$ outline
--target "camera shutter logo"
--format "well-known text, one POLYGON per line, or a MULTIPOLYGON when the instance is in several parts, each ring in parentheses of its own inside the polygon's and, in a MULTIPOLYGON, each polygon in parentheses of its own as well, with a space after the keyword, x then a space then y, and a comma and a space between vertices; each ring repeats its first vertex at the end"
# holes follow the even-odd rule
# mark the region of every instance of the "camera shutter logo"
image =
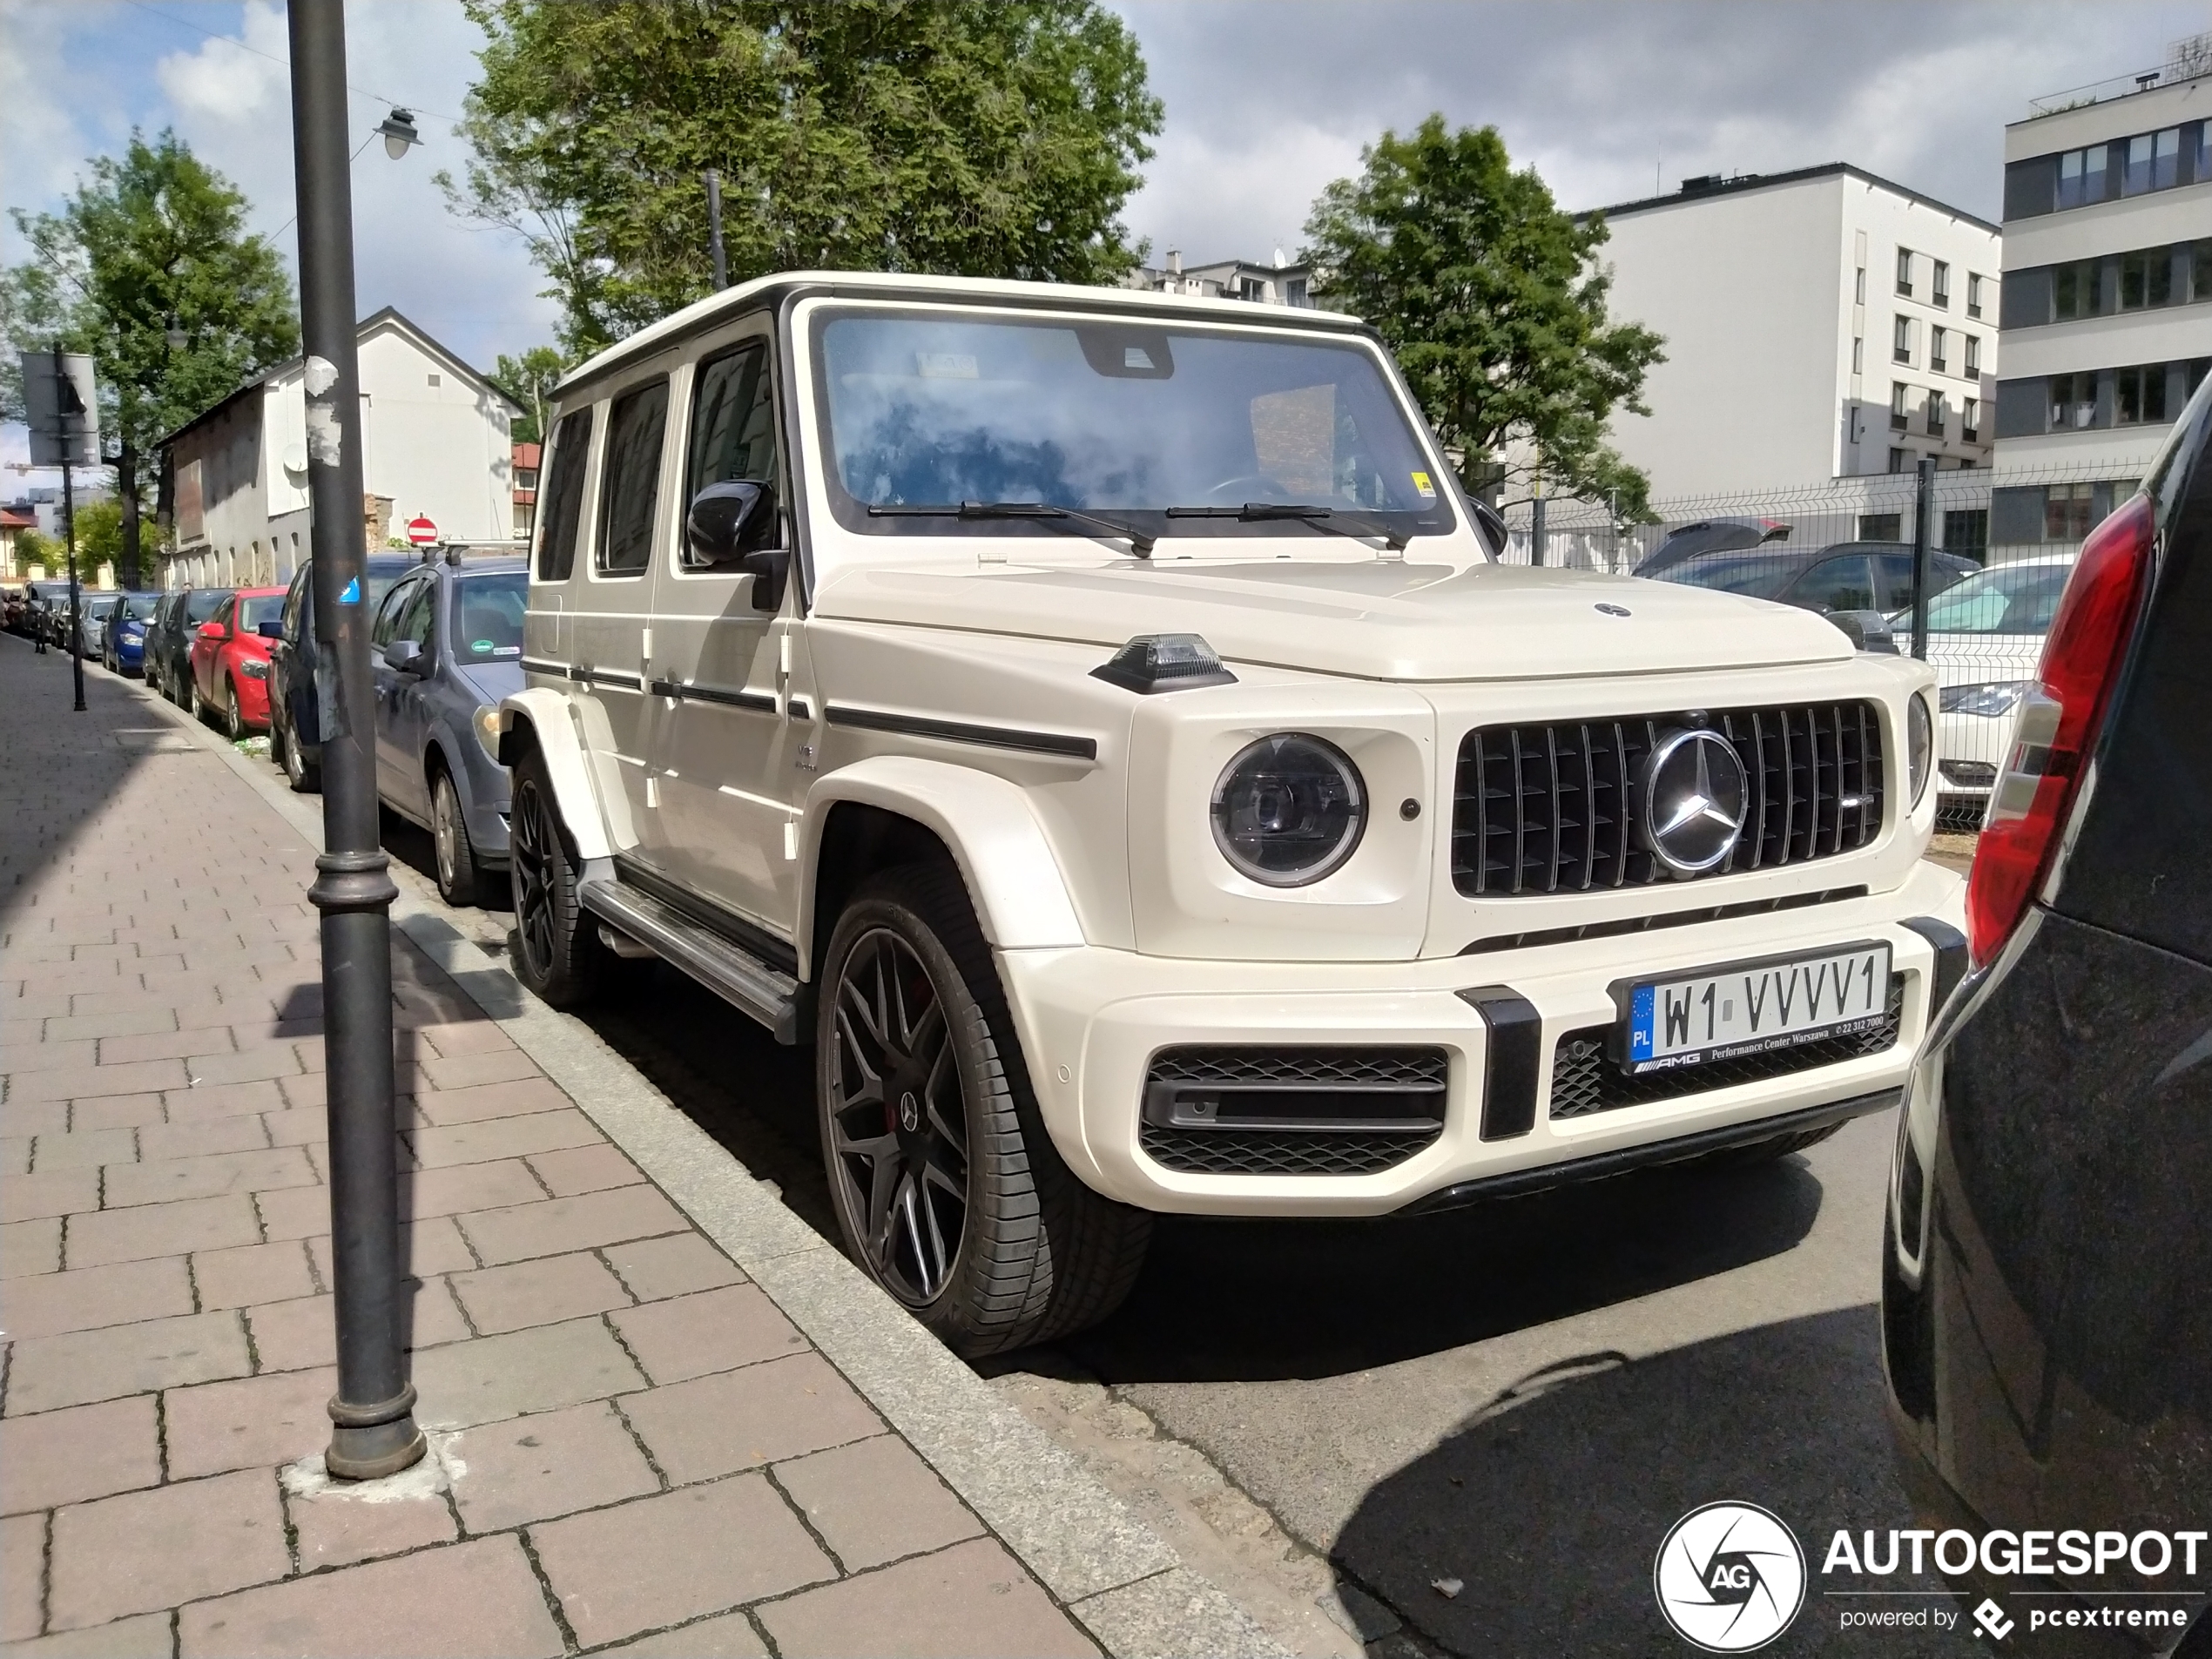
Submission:
POLYGON ((1645 772, 1646 834, 1654 854, 1670 870, 1680 875, 1699 874, 1720 865, 1735 847, 1748 815, 1748 779, 1734 745, 1719 733, 1699 727, 1677 732, 1661 740, 1651 754, 1645 772))
POLYGON ((1743 1653, 1763 1647, 1785 1632, 1803 1606, 1808 1574, 1802 1550, 1790 1528, 1773 1514, 1753 1504, 1723 1501, 1703 1506, 1678 1520, 1662 1541, 1654 1564, 1654 1592, 1663 1617, 1685 1642, 1710 1653, 1743 1653))

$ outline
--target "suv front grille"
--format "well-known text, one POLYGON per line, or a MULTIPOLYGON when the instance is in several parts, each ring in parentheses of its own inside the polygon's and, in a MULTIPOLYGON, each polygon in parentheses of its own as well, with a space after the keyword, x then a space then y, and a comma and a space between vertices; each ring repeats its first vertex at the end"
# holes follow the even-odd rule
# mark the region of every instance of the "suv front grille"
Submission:
POLYGON ((1886 1052, 1896 1045, 1901 1028, 1904 974, 1892 974, 1882 1023, 1865 1031, 1815 1041, 1793 1049, 1635 1076, 1623 1073, 1606 1056, 1614 1026, 1592 1026, 1564 1034, 1555 1046, 1548 1117, 1559 1120, 1692 1095, 1791 1075, 1824 1066, 1886 1052))
POLYGON ((1644 839, 1643 769, 1649 752, 1673 731, 1702 725, 1724 735, 1745 765, 1748 795, 1745 826, 1728 858, 1707 875, 1718 875, 1799 864, 1862 848, 1875 840, 1883 825, 1885 784, 1880 708, 1870 701, 1852 701, 1550 725, 1482 727, 1462 739, 1457 766, 1452 846, 1453 883, 1467 897, 1581 892, 1679 880, 1653 856, 1644 839))
POLYGON ((1449 1058, 1441 1048, 1331 1046, 1257 1047, 1189 1046, 1162 1050, 1149 1069, 1140 1120, 1140 1146, 1157 1163, 1181 1173, 1247 1175, 1360 1175, 1386 1170, 1415 1156, 1440 1136, 1448 1086, 1449 1058))

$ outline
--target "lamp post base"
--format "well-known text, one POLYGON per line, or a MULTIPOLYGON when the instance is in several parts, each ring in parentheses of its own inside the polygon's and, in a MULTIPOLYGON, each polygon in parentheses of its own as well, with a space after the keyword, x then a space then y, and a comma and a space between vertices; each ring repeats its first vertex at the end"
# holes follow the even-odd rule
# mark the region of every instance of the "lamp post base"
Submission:
POLYGON ((326 1456, 326 1469, 332 1478, 369 1480, 399 1473, 421 1460, 428 1450, 426 1438, 411 1416, 416 1392, 410 1382, 393 1399, 366 1406, 351 1406, 334 1396, 326 1407, 335 1426, 326 1456))

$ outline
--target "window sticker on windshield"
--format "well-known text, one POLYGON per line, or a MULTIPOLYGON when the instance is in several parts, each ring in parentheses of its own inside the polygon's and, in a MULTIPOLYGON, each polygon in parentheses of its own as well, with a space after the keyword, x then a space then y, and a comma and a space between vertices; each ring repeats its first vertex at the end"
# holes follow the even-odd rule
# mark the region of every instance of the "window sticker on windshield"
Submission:
POLYGON ((471 645, 472 651, 478 654, 491 653, 495 649, 495 642, 488 639, 472 641, 471 645))
POLYGON ((937 352, 921 352, 916 354, 918 373, 921 378, 974 380, 978 378, 977 359, 971 354, 937 352))
POLYGON ((522 646, 501 646, 494 648, 492 654, 502 657, 513 656, 519 657, 522 653, 522 646))
POLYGON ((1410 475, 1414 489, 1424 498, 1432 500, 1435 498, 1436 491, 1430 475, 1425 471, 1414 470, 1410 475))

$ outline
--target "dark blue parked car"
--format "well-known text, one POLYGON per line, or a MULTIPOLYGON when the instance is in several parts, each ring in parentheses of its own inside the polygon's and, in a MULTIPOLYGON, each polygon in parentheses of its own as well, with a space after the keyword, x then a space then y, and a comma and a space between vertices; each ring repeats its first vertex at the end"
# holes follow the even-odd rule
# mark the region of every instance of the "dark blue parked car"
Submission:
POLYGON ((509 779, 496 758, 498 705, 525 687, 521 661, 529 576, 526 558, 496 556, 462 563, 456 552, 447 562, 417 567, 385 594, 371 631, 379 794, 388 807, 432 831, 440 894, 452 905, 476 902, 481 870, 507 865, 509 779))
POLYGON ((157 591, 126 591, 109 612, 103 634, 102 663, 110 671, 126 676, 143 673, 146 631, 164 596, 157 591))
MULTIPOLYGON (((311 793, 319 787, 321 736, 314 675, 312 559, 303 560, 289 584, 284 607, 281 634, 272 644, 269 682, 272 760, 285 772, 294 791, 311 793)), ((413 553, 371 552, 367 558, 366 605, 373 611, 396 580, 421 565, 421 556, 413 553)))

